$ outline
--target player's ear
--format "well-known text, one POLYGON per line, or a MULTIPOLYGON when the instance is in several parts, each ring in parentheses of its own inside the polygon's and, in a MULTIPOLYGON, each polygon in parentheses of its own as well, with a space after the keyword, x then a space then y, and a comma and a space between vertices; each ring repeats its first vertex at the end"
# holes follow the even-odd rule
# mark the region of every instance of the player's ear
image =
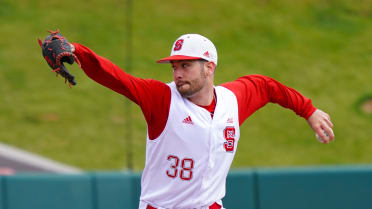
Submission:
POLYGON ((215 71, 216 67, 215 63, 213 62, 206 62, 205 65, 207 74, 209 75, 213 75, 215 71))

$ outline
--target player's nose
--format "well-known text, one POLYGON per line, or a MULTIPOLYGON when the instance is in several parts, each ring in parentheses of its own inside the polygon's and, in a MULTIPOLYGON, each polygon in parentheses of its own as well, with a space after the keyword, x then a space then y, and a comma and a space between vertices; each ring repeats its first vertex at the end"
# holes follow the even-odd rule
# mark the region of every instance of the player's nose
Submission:
POLYGON ((179 79, 183 78, 183 74, 181 70, 177 68, 174 68, 173 71, 173 75, 175 79, 179 79))

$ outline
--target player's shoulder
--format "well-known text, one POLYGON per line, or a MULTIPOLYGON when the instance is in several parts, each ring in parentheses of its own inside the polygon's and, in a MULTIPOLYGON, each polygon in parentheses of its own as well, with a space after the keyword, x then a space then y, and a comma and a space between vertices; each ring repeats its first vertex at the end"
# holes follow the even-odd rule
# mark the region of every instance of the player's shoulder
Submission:
POLYGON ((141 80, 144 80, 142 81, 151 86, 156 86, 160 87, 169 88, 169 87, 168 83, 163 82, 155 79, 145 78, 141 80))
POLYGON ((264 81, 268 80, 272 80, 273 78, 270 77, 265 75, 259 74, 247 74, 249 75, 244 75, 239 77, 236 79, 232 81, 226 82, 219 85, 220 86, 226 87, 238 85, 243 85, 245 83, 250 82, 248 83, 262 80, 264 81))

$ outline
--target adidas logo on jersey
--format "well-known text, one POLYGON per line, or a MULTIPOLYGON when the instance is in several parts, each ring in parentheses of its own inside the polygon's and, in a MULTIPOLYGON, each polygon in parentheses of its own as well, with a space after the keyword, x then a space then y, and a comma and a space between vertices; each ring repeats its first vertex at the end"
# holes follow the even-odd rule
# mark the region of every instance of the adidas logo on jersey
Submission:
POLYGON ((193 125, 193 122, 190 116, 187 117, 181 122, 184 123, 193 125))

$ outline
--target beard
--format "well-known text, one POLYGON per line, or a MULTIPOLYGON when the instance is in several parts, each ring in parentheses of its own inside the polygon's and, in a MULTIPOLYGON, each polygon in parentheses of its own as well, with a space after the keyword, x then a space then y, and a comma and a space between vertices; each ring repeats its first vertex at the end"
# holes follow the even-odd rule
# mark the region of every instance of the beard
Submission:
POLYGON ((175 81, 178 92, 180 93, 182 97, 186 97, 186 98, 190 97, 201 90, 206 84, 207 79, 204 68, 202 68, 200 73, 200 77, 189 81, 175 81))

